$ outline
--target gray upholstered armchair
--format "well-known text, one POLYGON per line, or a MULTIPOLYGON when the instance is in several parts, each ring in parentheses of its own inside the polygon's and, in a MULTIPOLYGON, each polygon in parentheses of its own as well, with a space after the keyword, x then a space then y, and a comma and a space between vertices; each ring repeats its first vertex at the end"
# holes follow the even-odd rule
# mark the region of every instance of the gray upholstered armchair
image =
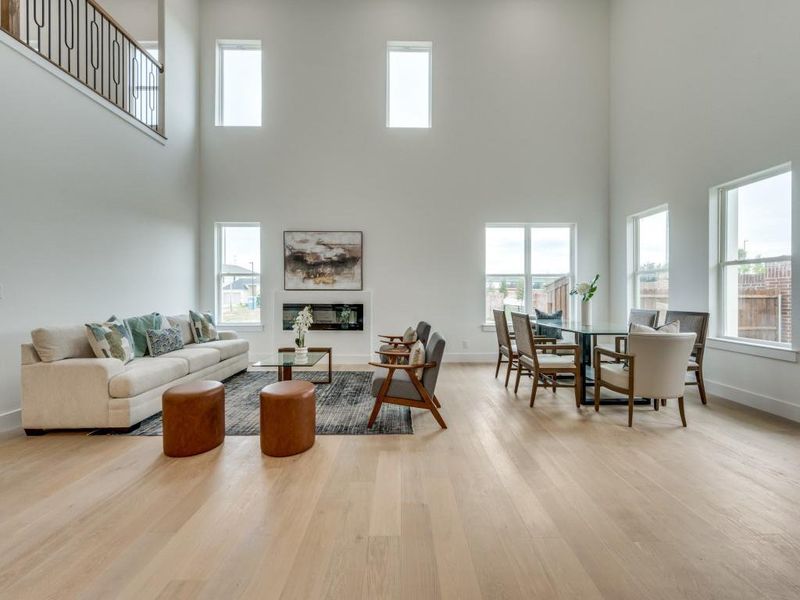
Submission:
POLYGON ((393 404, 429 410, 442 428, 447 429, 446 424, 438 410, 441 406, 435 394, 436 385, 446 342, 438 333, 433 333, 426 346, 425 364, 406 364, 369 362, 375 369, 372 382, 372 394, 376 399, 367 427, 372 427, 379 413, 383 403, 393 404), (416 374, 419 369, 423 369, 421 377, 416 374))

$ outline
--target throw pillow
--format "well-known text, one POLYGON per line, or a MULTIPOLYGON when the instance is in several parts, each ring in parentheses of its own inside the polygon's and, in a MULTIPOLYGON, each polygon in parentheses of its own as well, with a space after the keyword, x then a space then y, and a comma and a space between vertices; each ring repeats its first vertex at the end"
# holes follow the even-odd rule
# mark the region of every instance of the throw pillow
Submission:
POLYGON ((162 317, 159 313, 155 312, 150 314, 136 317, 132 317, 124 319, 124 323, 128 328, 134 344, 134 353, 136 357, 146 356, 148 347, 147 338, 147 329, 160 329, 162 326, 162 317))
POLYGON ((548 313, 535 308, 534 309, 537 320, 561 320, 563 316, 563 311, 561 310, 554 311, 553 313, 548 313))
MULTIPOLYGON (((548 327, 546 324, 537 324, 537 330, 539 335, 557 339, 563 339, 563 335, 561 329, 556 327, 548 327)), ((559 310, 549 313, 534 308, 535 314, 537 321, 542 320, 546 320, 561 321, 563 316, 563 311, 559 310)))
POLYGON ((631 323, 629 331, 631 333, 651 333, 655 332, 662 333, 680 333, 680 321, 676 320, 665 324, 659 327, 653 328, 646 325, 631 323))
POLYGON ((219 338, 211 313, 197 313, 190 310, 189 312, 194 340, 197 343, 201 343, 218 340, 219 338))
MULTIPOLYGON (((408 365, 423 365, 426 361, 425 352, 425 348, 421 341, 416 341, 410 350, 408 361, 408 365)), ((418 378, 422 377, 424 369, 423 368, 419 368, 413 370, 418 378)))
POLYGON ((115 358, 120 360, 125 364, 131 361, 134 357, 134 349, 129 330, 123 323, 115 322, 85 324, 87 338, 96 358, 115 358))
POLYGON ((149 328, 146 332, 147 337, 148 351, 150 355, 156 357, 171 352, 182 349, 184 346, 180 327, 161 329, 155 330, 149 328))
POLYGON ((188 315, 178 315, 166 317, 170 327, 178 327, 180 328, 184 345, 191 344, 194 342, 193 329, 188 315))
POLYGON ((416 330, 412 327, 408 327, 403 335, 402 342, 417 342, 417 335, 416 330))

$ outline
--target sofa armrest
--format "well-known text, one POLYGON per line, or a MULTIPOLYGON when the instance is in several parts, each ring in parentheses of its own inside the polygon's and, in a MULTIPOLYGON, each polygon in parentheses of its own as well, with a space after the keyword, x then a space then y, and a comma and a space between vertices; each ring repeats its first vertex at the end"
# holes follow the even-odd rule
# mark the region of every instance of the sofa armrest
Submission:
POLYGON ((23 427, 32 429, 85 428, 109 426, 109 399, 108 382, 114 376, 124 371, 124 365, 120 360, 111 358, 74 358, 45 363, 28 364, 21 367, 22 391, 22 415, 23 427))
POLYGON ((220 340, 230 340, 237 339, 240 337, 236 331, 227 330, 218 331, 218 336, 220 340))

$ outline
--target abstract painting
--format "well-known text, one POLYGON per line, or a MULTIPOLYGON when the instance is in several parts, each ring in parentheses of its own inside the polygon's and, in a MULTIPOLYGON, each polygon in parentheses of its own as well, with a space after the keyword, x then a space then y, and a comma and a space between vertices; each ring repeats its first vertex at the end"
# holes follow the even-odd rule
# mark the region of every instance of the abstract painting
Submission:
POLYGON ((284 290, 362 290, 363 233, 359 231, 284 231, 284 290))

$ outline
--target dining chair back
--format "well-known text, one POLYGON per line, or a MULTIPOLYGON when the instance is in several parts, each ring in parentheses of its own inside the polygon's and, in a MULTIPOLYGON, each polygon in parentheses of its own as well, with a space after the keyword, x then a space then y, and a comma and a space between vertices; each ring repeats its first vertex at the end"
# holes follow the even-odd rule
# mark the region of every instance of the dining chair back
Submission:
POLYGON ((680 321, 680 332, 690 332, 695 333, 696 337, 691 359, 687 370, 695 374, 695 382, 690 382, 689 385, 697 385, 702 403, 707 405, 707 400, 704 383, 703 368, 704 353, 707 336, 710 313, 706 312, 680 311, 667 311, 665 322, 680 321))
POLYGON ((628 354, 634 356, 633 367, 633 392, 635 396, 647 398, 664 399, 684 397, 686 370, 695 340, 695 333, 679 333, 671 334, 655 332, 629 334, 628 354))
POLYGON ((631 309, 629 315, 628 323, 630 325, 634 324, 643 325, 653 328, 657 326, 659 311, 657 310, 643 309, 631 309))
POLYGON ((524 313, 513 312, 511 313, 513 328, 514 328, 517 351, 520 356, 524 356, 535 362, 536 355, 534 341, 530 320, 528 315, 524 313))

